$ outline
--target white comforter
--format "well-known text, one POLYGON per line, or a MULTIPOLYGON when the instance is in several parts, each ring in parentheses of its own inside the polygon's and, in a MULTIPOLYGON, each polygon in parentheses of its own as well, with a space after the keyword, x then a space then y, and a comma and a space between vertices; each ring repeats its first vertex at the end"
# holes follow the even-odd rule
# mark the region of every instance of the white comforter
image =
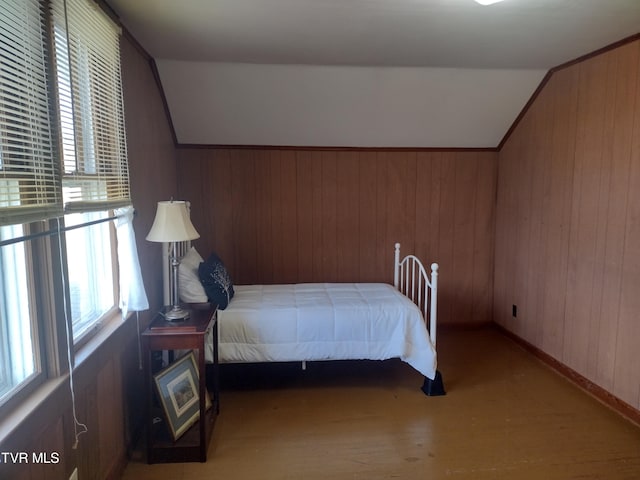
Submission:
POLYGON ((234 286, 235 295, 227 309, 218 312, 219 342, 219 362, 261 362, 360 359, 380 360, 398 357, 429 378, 434 379, 436 367, 436 353, 419 310, 412 302, 390 285, 373 283, 337 284, 317 284, 265 285, 234 286))

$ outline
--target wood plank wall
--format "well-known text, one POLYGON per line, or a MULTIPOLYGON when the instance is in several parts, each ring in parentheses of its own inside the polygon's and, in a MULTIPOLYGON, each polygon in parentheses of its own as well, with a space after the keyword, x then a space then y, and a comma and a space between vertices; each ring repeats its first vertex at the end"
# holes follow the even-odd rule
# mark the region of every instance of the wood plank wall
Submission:
POLYGON ((40 479, 67 480, 74 468, 78 468, 79 478, 115 479, 120 477, 127 461, 127 453, 133 439, 126 428, 132 424, 129 415, 140 413, 130 409, 132 397, 138 395, 139 380, 130 385, 129 379, 137 368, 135 322, 129 322, 119 330, 92 355, 76 368, 74 379, 76 414, 77 420, 86 426, 86 432, 80 434, 76 445, 71 395, 68 381, 59 384, 41 404, 34 404, 34 408, 16 431, 0 442, 0 452, 27 452, 29 462, 19 463, 8 462, 0 465, 0 479, 40 479), (45 454, 49 462, 35 463, 31 454, 45 454))
POLYGON ((640 408, 640 323, 638 315, 640 308, 640 40, 555 72, 499 154, 494 301, 495 321, 635 408, 640 408), (512 317, 512 304, 518 304, 517 318, 512 317))
POLYGON ((201 236, 194 244, 204 258, 213 250, 220 255, 237 284, 264 283, 378 281, 392 283, 394 242, 401 242, 403 253, 415 253, 427 263, 440 263, 439 319, 443 323, 482 323, 491 321, 496 164, 497 153, 488 151, 392 151, 259 148, 255 149, 181 148, 178 152, 178 187, 181 198, 191 201, 193 222, 201 236))

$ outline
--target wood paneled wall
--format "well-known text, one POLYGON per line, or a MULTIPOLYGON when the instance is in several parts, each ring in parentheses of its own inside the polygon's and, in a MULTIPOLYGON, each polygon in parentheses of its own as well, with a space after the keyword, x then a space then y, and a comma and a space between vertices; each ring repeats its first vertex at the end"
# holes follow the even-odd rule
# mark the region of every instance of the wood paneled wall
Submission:
POLYGON ((202 237, 194 243, 203 257, 216 250, 227 266, 236 284, 265 283, 379 281, 392 283, 394 242, 400 242, 404 253, 415 253, 427 263, 440 263, 439 320, 444 323, 466 323, 489 322, 491 318, 496 160, 496 152, 476 151, 445 152, 296 149, 231 149, 179 148, 178 169, 178 186, 181 198, 191 201, 193 222, 202 237))
POLYGON ((640 40, 555 72, 499 154, 494 305, 494 320, 635 408, 640 408, 640 316, 640 40), (518 306, 517 318, 511 317, 512 303, 518 306))
MULTIPOLYGON (((0 464, 0 479, 39 479, 67 480, 74 468, 78 468, 79 478, 115 479, 120 477, 127 460, 127 452, 131 445, 131 438, 127 430, 132 412, 129 407, 131 391, 127 381, 137 369, 137 356, 135 326, 133 321, 124 325, 106 342, 89 357, 83 360, 76 368, 74 378, 76 417, 87 429, 79 435, 76 443, 71 395, 68 381, 60 382, 41 404, 34 404, 34 408, 16 431, 0 443, 0 452, 27 452, 28 461, 19 463, 8 462, 0 464), (32 454, 39 455, 44 454, 48 462, 35 463, 32 454)), ((135 389, 140 383, 139 379, 135 384, 135 389)))

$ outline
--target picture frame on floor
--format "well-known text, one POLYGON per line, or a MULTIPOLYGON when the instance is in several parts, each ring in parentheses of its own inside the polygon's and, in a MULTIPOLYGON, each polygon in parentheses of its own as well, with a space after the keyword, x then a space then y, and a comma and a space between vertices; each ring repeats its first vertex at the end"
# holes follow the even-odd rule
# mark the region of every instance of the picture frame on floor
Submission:
POLYGON ((154 375, 154 382, 167 424, 174 441, 178 440, 199 418, 200 413, 199 392, 199 376, 194 352, 190 351, 162 370, 154 375))

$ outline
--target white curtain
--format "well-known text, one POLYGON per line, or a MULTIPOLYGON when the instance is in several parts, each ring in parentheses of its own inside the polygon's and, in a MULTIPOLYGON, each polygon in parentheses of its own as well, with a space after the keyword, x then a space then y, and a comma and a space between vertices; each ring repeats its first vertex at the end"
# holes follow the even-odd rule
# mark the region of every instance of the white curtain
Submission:
POLYGON ((115 210, 116 217, 115 222, 117 233, 118 252, 119 264, 120 306, 122 313, 124 319, 130 311, 140 311, 147 310, 149 306, 143 282, 136 246, 135 234, 132 223, 133 221, 134 210, 132 206, 129 206, 115 210))

